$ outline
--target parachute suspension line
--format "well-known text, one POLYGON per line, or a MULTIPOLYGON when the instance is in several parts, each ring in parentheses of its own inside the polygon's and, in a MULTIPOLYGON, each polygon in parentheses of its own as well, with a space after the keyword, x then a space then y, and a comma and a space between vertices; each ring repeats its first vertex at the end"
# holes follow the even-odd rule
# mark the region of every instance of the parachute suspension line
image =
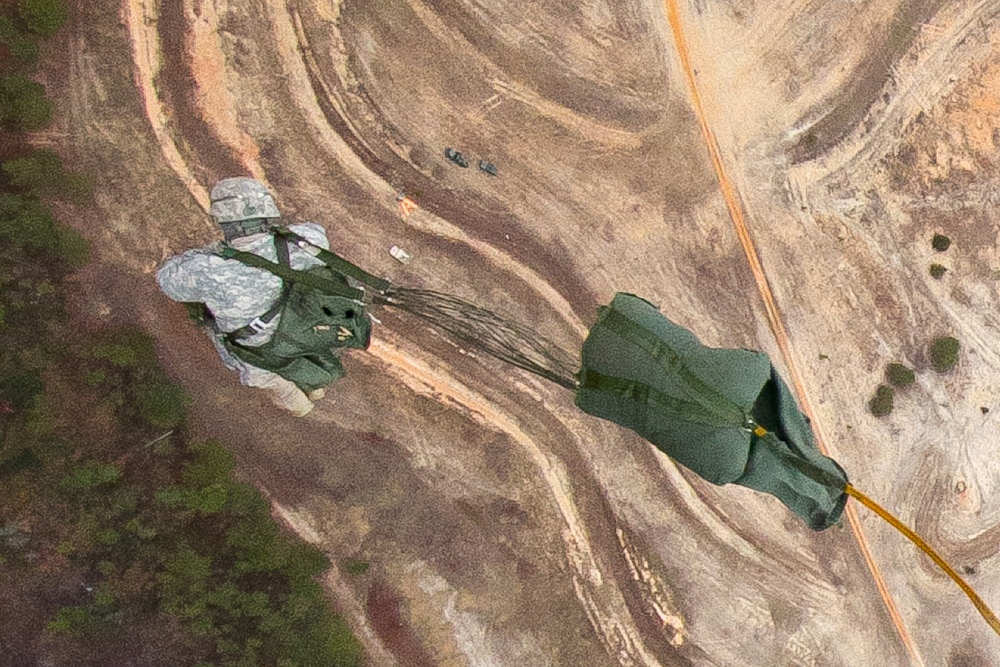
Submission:
POLYGON ((854 498, 870 509, 895 528, 912 542, 938 565, 962 590, 974 605, 982 616, 995 632, 1000 636, 1000 620, 985 603, 955 570, 948 565, 923 539, 884 508, 848 483, 845 489, 845 493, 854 498))
POLYGON ((577 387, 576 374, 578 366, 568 354, 540 336, 536 332, 457 297, 428 290, 412 289, 392 286, 374 298, 376 303, 408 312, 447 334, 451 338, 464 343, 500 360, 537 375, 571 390, 577 387))

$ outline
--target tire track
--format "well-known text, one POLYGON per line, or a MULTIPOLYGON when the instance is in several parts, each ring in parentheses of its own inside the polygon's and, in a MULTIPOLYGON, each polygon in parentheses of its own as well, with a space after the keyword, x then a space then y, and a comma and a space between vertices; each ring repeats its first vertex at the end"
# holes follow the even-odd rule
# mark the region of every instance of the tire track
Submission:
POLYGON ((586 282, 578 278, 575 265, 524 231, 514 215, 498 213, 483 203, 458 197, 454 192, 443 188, 419 169, 404 161, 405 169, 391 162, 399 156, 394 153, 391 160, 384 159, 366 140, 349 118, 341 98, 327 81, 314 56, 299 13, 285 0, 272 0, 275 25, 285 36, 278 37, 278 45, 283 51, 286 45, 295 44, 297 53, 293 55, 282 53, 283 62, 297 70, 305 63, 304 84, 313 91, 309 105, 319 105, 325 125, 335 129, 334 133, 362 166, 379 180, 405 190, 426 193, 418 202, 424 211, 442 219, 461 221, 464 233, 494 247, 505 245, 519 249, 517 257, 507 254, 507 264, 519 264, 536 277, 538 284, 544 284, 569 306, 573 316, 566 321, 588 319, 597 305, 594 295, 585 287, 586 282), (289 41, 288 34, 295 36, 289 41), (529 263, 535 268, 527 269, 529 263))
MULTIPOLYGON (((1000 5, 994 0, 980 0, 964 8, 952 21, 951 29, 940 35, 927 54, 902 71, 896 70, 882 91, 895 87, 891 100, 884 106, 877 104, 857 123, 855 130, 849 134, 828 153, 819 158, 788 166, 788 177, 806 186, 835 179, 844 171, 862 161, 869 161, 886 152, 899 138, 906 127, 935 99, 946 93, 960 77, 951 76, 955 71, 966 69, 976 58, 979 49, 971 47, 963 49, 963 45, 979 28, 986 29, 1000 15, 1000 5)), ((795 128, 794 133, 806 132, 806 128, 795 128)), ((899 62, 904 63, 908 60, 904 55, 899 62)))
MULTIPOLYGON (((210 205, 209 192, 196 179, 181 155, 168 129, 167 116, 154 84, 163 64, 157 34, 155 17, 147 8, 144 0, 127 0, 123 13, 130 37, 134 68, 134 79, 141 96, 146 115, 165 159, 201 208, 207 212, 210 205)), ((214 225, 206 219, 206 224, 214 230, 214 225)))
MULTIPOLYGON (((395 212, 396 190, 384 177, 372 169, 358 154, 365 155, 371 150, 345 117, 341 103, 324 79, 313 56, 298 12, 289 8, 284 0, 272 0, 272 18, 276 44, 285 74, 291 81, 289 88, 295 98, 295 104, 317 134, 317 140, 357 180, 372 188, 388 210, 395 212), (346 133, 340 134, 331 127, 331 121, 342 117, 346 133), (327 114, 320 103, 321 98, 337 113, 327 114)), ((533 269, 490 243, 474 237, 421 203, 423 207, 404 222, 416 230, 467 245, 502 269, 510 272, 537 292, 560 316, 568 327, 582 339, 588 331, 573 304, 533 269)))
POLYGON ((534 441, 499 408, 482 396, 451 377, 434 371, 431 366, 391 343, 374 339, 369 350, 370 354, 384 364, 387 370, 418 395, 425 395, 461 410, 482 426, 503 433, 524 450, 538 469, 551 493, 565 526, 563 534, 570 562, 575 572, 573 579, 574 589, 590 620, 611 655, 616 656, 623 665, 639 664, 658 667, 660 663, 646 648, 624 600, 614 583, 610 588, 599 568, 581 517, 572 496, 567 470, 562 464, 551 460, 534 441), (623 650, 629 659, 623 661, 623 650))
MULTIPOLYGON (((765 308, 769 323, 784 360, 801 407, 812 423, 819 449, 826 455, 829 451, 819 424, 811 407, 783 321, 746 224, 742 205, 725 169, 718 144, 710 127, 703 107, 693 67, 689 55, 677 0, 664 0, 668 20, 674 39, 677 54, 686 79, 691 100, 719 182, 721 191, 748 261, 765 308)), ((903 620, 881 572, 872 555, 855 508, 850 503, 844 510, 853 534, 902 643, 913 662, 922 667, 924 663, 917 647, 903 620)))
MULTIPOLYGON (((452 379, 435 373, 424 363, 386 343, 375 341, 371 349, 372 356, 386 365, 387 369, 418 393, 431 394, 438 400, 464 412, 484 427, 502 432, 525 450, 546 482, 565 527, 563 532, 568 559, 574 570, 573 585, 586 614, 611 655, 616 655, 622 663, 659 667, 660 663, 646 648, 629 610, 616 585, 609 586, 597 563, 582 519, 571 495, 568 472, 562 464, 551 461, 537 444, 508 417, 484 398, 452 379)), ((137 79, 143 79, 147 115, 169 164, 184 182, 203 209, 208 210, 207 192, 195 178, 168 131, 165 111, 151 78, 159 68, 141 66, 137 55, 137 79)), ((463 243, 503 261, 498 263, 514 272, 541 291, 548 301, 557 300, 557 310, 578 333, 585 334, 586 329, 566 302, 540 278, 487 244, 470 238, 461 230, 442 219, 433 217, 428 227, 436 235, 463 243)), ((259 170, 254 151, 245 153, 248 144, 241 139, 236 146, 228 138, 247 136, 238 132, 222 131, 210 124, 205 125, 213 130, 211 134, 242 159, 244 168, 251 173, 259 170)), ((280 516, 307 540, 315 541, 318 536, 284 507, 275 506, 280 516)), ((144 8, 139 1, 131 0, 136 12, 130 16, 130 27, 147 24, 144 8)), ((137 38, 133 40, 134 52, 158 52, 156 41, 137 38)), ((372 173, 364 169, 365 181, 391 193, 391 188, 372 173)), ((376 654, 385 653, 385 646, 371 644, 371 632, 362 631, 367 646, 376 654)), ((335 580, 330 583, 340 599, 350 602, 354 599, 335 580)), ((348 605, 363 631, 366 627, 363 611, 355 605, 348 605)), ((193 79, 198 80, 197 72, 192 71, 193 79)))

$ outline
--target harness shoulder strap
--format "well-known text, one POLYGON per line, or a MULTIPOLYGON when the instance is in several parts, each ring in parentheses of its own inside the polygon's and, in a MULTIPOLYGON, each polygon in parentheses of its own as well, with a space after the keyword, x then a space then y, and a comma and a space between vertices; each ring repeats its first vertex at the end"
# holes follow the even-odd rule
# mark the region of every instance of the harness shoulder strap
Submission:
MULTIPOLYGON (((255 319, 249 324, 224 335, 229 342, 236 344, 241 340, 259 332, 261 328, 267 325, 282 311, 291 291, 292 281, 282 278, 283 283, 282 292, 269 309, 255 319)), ((288 243, 285 239, 273 238, 279 266, 283 266, 291 270, 288 243)))
POLYGON ((329 295, 345 297, 363 303, 365 292, 317 275, 293 269, 270 261, 257 255, 226 246, 222 248, 220 255, 227 259, 234 259, 246 265, 268 271, 288 282, 295 282, 312 288, 329 295))
POLYGON ((300 247, 309 246, 318 251, 316 257, 333 270, 345 276, 351 277, 363 284, 383 294, 391 285, 390 281, 367 272, 332 252, 320 247, 285 227, 277 227, 272 230, 274 234, 295 243, 300 247))

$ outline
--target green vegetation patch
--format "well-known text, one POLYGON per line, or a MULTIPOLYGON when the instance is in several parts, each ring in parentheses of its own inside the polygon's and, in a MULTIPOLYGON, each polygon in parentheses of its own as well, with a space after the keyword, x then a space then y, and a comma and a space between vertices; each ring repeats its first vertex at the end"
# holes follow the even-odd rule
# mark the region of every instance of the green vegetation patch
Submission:
POLYGON ((34 149, 18 130, 38 130, 48 123, 53 108, 42 86, 30 79, 39 37, 53 35, 67 19, 62 0, 10 0, 0 3, 0 54, 0 85, 0 115, 5 141, 0 144, 0 483, 0 573, 6 604, 17 611, 16 618, 0 614, 2 652, 26 664, 146 664, 150 650, 171 664, 225 667, 353 667, 361 663, 361 649, 344 621, 331 613, 316 577, 330 566, 324 554, 279 528, 270 515, 270 505, 253 487, 235 480, 232 456, 217 442, 192 442, 185 433, 186 396, 159 367, 152 340, 138 329, 94 333, 72 322, 64 306, 64 278, 88 259, 84 239, 56 223, 47 203, 53 198, 73 199, 90 191, 86 181, 66 170, 55 152, 34 149))
POLYGON ((935 371, 942 372, 946 372, 952 369, 958 363, 958 355, 960 348, 960 344, 958 340, 952 337, 940 337, 931 342, 929 353, 931 364, 935 371))
POLYGON ((18 0, 18 14, 28 29, 43 38, 48 38, 54 35, 68 20, 68 13, 63 0, 18 0))
POLYGON ((889 363, 886 368, 886 378, 891 385, 897 388, 904 388, 912 385, 915 381, 915 376, 914 371, 902 364, 898 363, 889 363))
POLYGON ((23 65, 34 65, 39 57, 39 47, 33 35, 26 34, 15 17, 0 15, 0 46, 6 47, 7 51, 23 65))
POLYGON ((944 266, 937 263, 932 263, 929 270, 931 276, 936 279, 940 279, 944 276, 948 269, 944 266))
POLYGON ((947 251, 951 244, 951 239, 945 235, 939 234, 934 234, 931 244, 934 250, 941 252, 947 251))
POLYGON ((45 252, 52 256, 53 261, 61 262, 69 269, 81 268, 89 260, 89 247, 86 241, 71 229, 57 225, 47 207, 38 196, 0 192, 0 238, 10 244, 15 244, 30 252, 45 252))
POLYGON ((41 84, 21 75, 0 77, 0 123, 13 129, 31 131, 42 129, 50 123, 52 114, 53 106, 45 94, 45 89, 41 84))
POLYGON ((63 196, 83 202, 91 193, 92 187, 88 179, 83 176, 66 171, 58 154, 50 150, 40 149, 26 156, 2 162, 2 170, 9 177, 13 187, 28 189, 40 194, 54 196, 63 196))
POLYGON ((369 563, 360 559, 351 557, 343 560, 342 562, 342 566, 345 572, 350 575, 355 576, 366 574, 370 567, 369 563))
POLYGON ((868 409, 874 416, 879 417, 888 415, 893 411, 894 389, 890 386, 882 384, 878 387, 874 396, 869 402, 868 409))

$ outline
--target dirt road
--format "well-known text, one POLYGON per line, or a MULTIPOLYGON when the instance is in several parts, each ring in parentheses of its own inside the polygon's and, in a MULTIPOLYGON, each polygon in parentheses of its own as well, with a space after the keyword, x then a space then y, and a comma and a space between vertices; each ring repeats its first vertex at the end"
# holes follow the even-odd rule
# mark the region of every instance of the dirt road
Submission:
POLYGON ((151 271, 166 255, 213 239, 204 211, 213 180, 238 172, 268 181, 287 216, 325 224, 335 251, 401 284, 450 291, 533 327, 568 350, 577 350, 598 306, 619 290, 643 294, 710 344, 765 349, 777 361, 795 359, 796 386, 810 401, 815 425, 855 483, 926 533, 989 601, 1000 602, 996 560, 998 466, 989 457, 1000 430, 997 405, 996 231, 988 216, 990 186, 998 174, 991 129, 1000 127, 1000 105, 985 86, 1000 62, 993 3, 907 8, 904 3, 677 3, 674 28, 661 0, 486 5, 468 0, 388 0, 374 4, 331 0, 123 0, 121 6, 87 9, 71 36, 72 66, 52 69, 50 84, 66 89, 65 152, 97 177, 97 211, 77 224, 97 247, 100 264, 80 276, 79 307, 98 327, 104 319, 137 320, 157 337, 164 362, 195 397, 198 430, 234 443, 244 473, 267 489, 280 516, 339 563, 349 556, 372 564, 366 575, 332 572, 328 588, 369 649, 373 665, 991 665, 1000 645, 958 591, 889 530, 864 514, 853 528, 870 541, 870 560, 885 573, 882 593, 848 527, 812 534, 773 500, 747 490, 712 487, 678 468, 642 441, 576 410, 569 393, 455 346, 405 317, 384 312, 371 353, 350 355, 347 376, 305 421, 284 416, 224 372, 207 342, 154 287, 151 271), (863 409, 889 360, 917 366, 918 380, 888 419, 876 420, 863 409), (923 349, 935 333, 955 333, 965 345, 959 369, 944 377, 928 370, 923 349), (954 236, 953 250, 941 258, 928 247, 935 230, 954 236), (463 170, 443 158, 445 147, 459 148, 473 163, 463 170), (387 254, 390 245, 404 246, 415 259, 404 267, 387 254), (404 219, 396 204, 401 191, 420 207, 404 219), (931 260, 949 264, 945 281, 926 274, 931 260), (891 50, 878 48, 879 30, 900 36, 891 50), (498 165, 496 178, 476 169, 479 158, 498 165), (686 39, 688 63, 679 58, 678 33, 686 39), (882 597, 899 607, 895 623, 882 597))

